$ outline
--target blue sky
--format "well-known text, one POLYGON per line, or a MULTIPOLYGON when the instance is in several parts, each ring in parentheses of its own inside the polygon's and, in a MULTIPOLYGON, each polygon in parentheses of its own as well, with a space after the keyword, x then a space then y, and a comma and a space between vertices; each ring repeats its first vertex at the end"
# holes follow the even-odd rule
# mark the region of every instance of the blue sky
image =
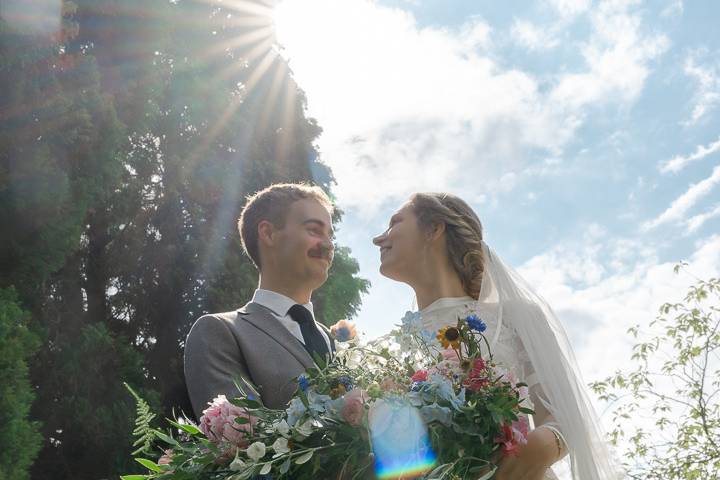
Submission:
POLYGON ((279 38, 299 84, 307 92, 309 112, 325 130, 317 143, 323 160, 332 168, 337 180, 334 192, 346 214, 338 233, 340 243, 350 246, 361 265, 361 274, 374 282, 356 322, 370 337, 387 332, 413 303, 411 291, 378 275, 379 254, 369 239, 384 229, 391 213, 414 191, 430 190, 454 192, 469 201, 483 219, 488 243, 546 296, 559 314, 573 341, 586 380, 605 376, 628 360, 631 341, 624 333, 629 325, 652 321, 661 303, 680 299, 692 279, 689 274, 673 275, 672 266, 681 259, 690 262, 688 270, 701 278, 720 273, 720 36, 715 32, 720 2, 547 0, 515 2, 441 1, 287 0, 279 5, 276 22, 279 38))

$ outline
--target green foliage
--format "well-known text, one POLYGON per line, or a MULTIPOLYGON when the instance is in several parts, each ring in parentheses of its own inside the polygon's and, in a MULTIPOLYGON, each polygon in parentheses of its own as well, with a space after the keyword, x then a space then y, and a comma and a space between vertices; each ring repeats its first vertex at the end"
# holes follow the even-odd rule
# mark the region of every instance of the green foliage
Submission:
POLYGON ((20 308, 16 292, 11 289, 0 289, 0 426, 0 478, 21 480, 29 478, 29 468, 39 451, 42 439, 39 433, 39 423, 27 419, 34 396, 29 380, 27 363, 39 346, 38 338, 28 329, 28 314, 20 308))
MULTIPOLYGON (((44 452, 47 456, 40 465, 48 469, 55 467, 59 478, 69 469, 60 462, 69 462, 75 475, 81 478, 96 478, 104 472, 129 471, 134 463, 130 458, 135 406, 122 383, 145 385, 142 354, 134 349, 127 339, 111 333, 105 324, 99 322, 83 326, 77 333, 59 334, 54 343, 62 346, 62 350, 53 354, 43 351, 38 363, 53 371, 53 378, 44 378, 44 387, 48 390, 42 392, 42 402, 37 406, 52 405, 52 412, 42 412, 47 429, 52 428, 54 440, 44 452)), ((138 389, 156 411, 160 405, 158 393, 148 388, 138 389)))
POLYGON ((131 453, 135 455, 141 453, 150 453, 151 446, 155 437, 151 425, 152 420, 157 416, 152 413, 150 405, 143 399, 126 383, 124 384, 136 401, 136 411, 135 430, 133 430, 133 435, 136 439, 132 446, 139 448, 131 453))
POLYGON ((622 372, 590 385, 601 399, 619 403, 613 408, 615 428, 611 433, 614 443, 626 446, 625 465, 630 477, 639 479, 686 480, 716 478, 720 476, 720 334, 720 279, 713 278, 691 286, 682 302, 662 304, 659 316, 648 327, 661 333, 648 336, 643 334, 640 326, 632 327, 628 332, 636 338, 645 338, 634 346, 631 360, 635 363, 635 370, 622 372))

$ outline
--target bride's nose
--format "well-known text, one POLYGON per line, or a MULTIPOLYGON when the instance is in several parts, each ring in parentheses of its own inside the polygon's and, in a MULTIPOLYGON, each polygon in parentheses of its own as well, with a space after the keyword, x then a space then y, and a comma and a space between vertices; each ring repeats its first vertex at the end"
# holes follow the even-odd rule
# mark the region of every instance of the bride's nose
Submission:
POLYGON ((372 241, 374 245, 379 246, 384 239, 386 235, 385 231, 384 233, 381 234, 373 238, 372 241))

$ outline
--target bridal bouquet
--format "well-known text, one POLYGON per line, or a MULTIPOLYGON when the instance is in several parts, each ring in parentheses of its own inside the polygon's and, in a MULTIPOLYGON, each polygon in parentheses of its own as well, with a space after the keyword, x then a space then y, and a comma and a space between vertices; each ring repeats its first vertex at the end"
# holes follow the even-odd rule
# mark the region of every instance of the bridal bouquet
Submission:
MULTIPOLYGON (((298 378, 296 393, 285 410, 274 410, 263 407, 251 393, 231 400, 219 395, 204 412, 197 426, 187 421, 170 422, 175 431, 162 432, 149 426, 153 417, 143 399, 138 398, 137 453, 157 452, 158 460, 136 459, 149 470, 145 475, 124 475, 122 480, 159 479, 288 479, 491 478, 502 456, 517 454, 518 447, 525 443, 528 431, 527 414, 533 413, 527 402, 527 387, 494 362, 489 345, 484 335, 485 323, 473 314, 431 333, 420 329, 417 314, 407 314, 400 328, 389 336, 364 345, 352 340, 327 364, 320 363, 298 378)), ((334 329, 341 332, 350 327, 343 325, 334 329)))

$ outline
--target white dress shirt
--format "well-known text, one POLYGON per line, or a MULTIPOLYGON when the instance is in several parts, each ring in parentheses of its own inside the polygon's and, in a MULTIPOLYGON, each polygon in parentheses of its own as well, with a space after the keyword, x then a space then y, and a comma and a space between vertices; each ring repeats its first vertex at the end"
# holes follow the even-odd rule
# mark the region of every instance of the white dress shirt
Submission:
MULTIPOLYGON (((264 289, 257 289, 253 294, 252 302, 263 306, 271 310, 277 320, 295 337, 304 345, 304 341, 300 326, 288 313, 289 309, 297 303, 294 300, 282 294, 272 291, 264 289)), ((327 345, 328 351, 331 351, 330 341, 325 331, 315 326, 323 337, 327 345)), ((309 310, 315 320, 312 302, 301 305, 309 310)))

